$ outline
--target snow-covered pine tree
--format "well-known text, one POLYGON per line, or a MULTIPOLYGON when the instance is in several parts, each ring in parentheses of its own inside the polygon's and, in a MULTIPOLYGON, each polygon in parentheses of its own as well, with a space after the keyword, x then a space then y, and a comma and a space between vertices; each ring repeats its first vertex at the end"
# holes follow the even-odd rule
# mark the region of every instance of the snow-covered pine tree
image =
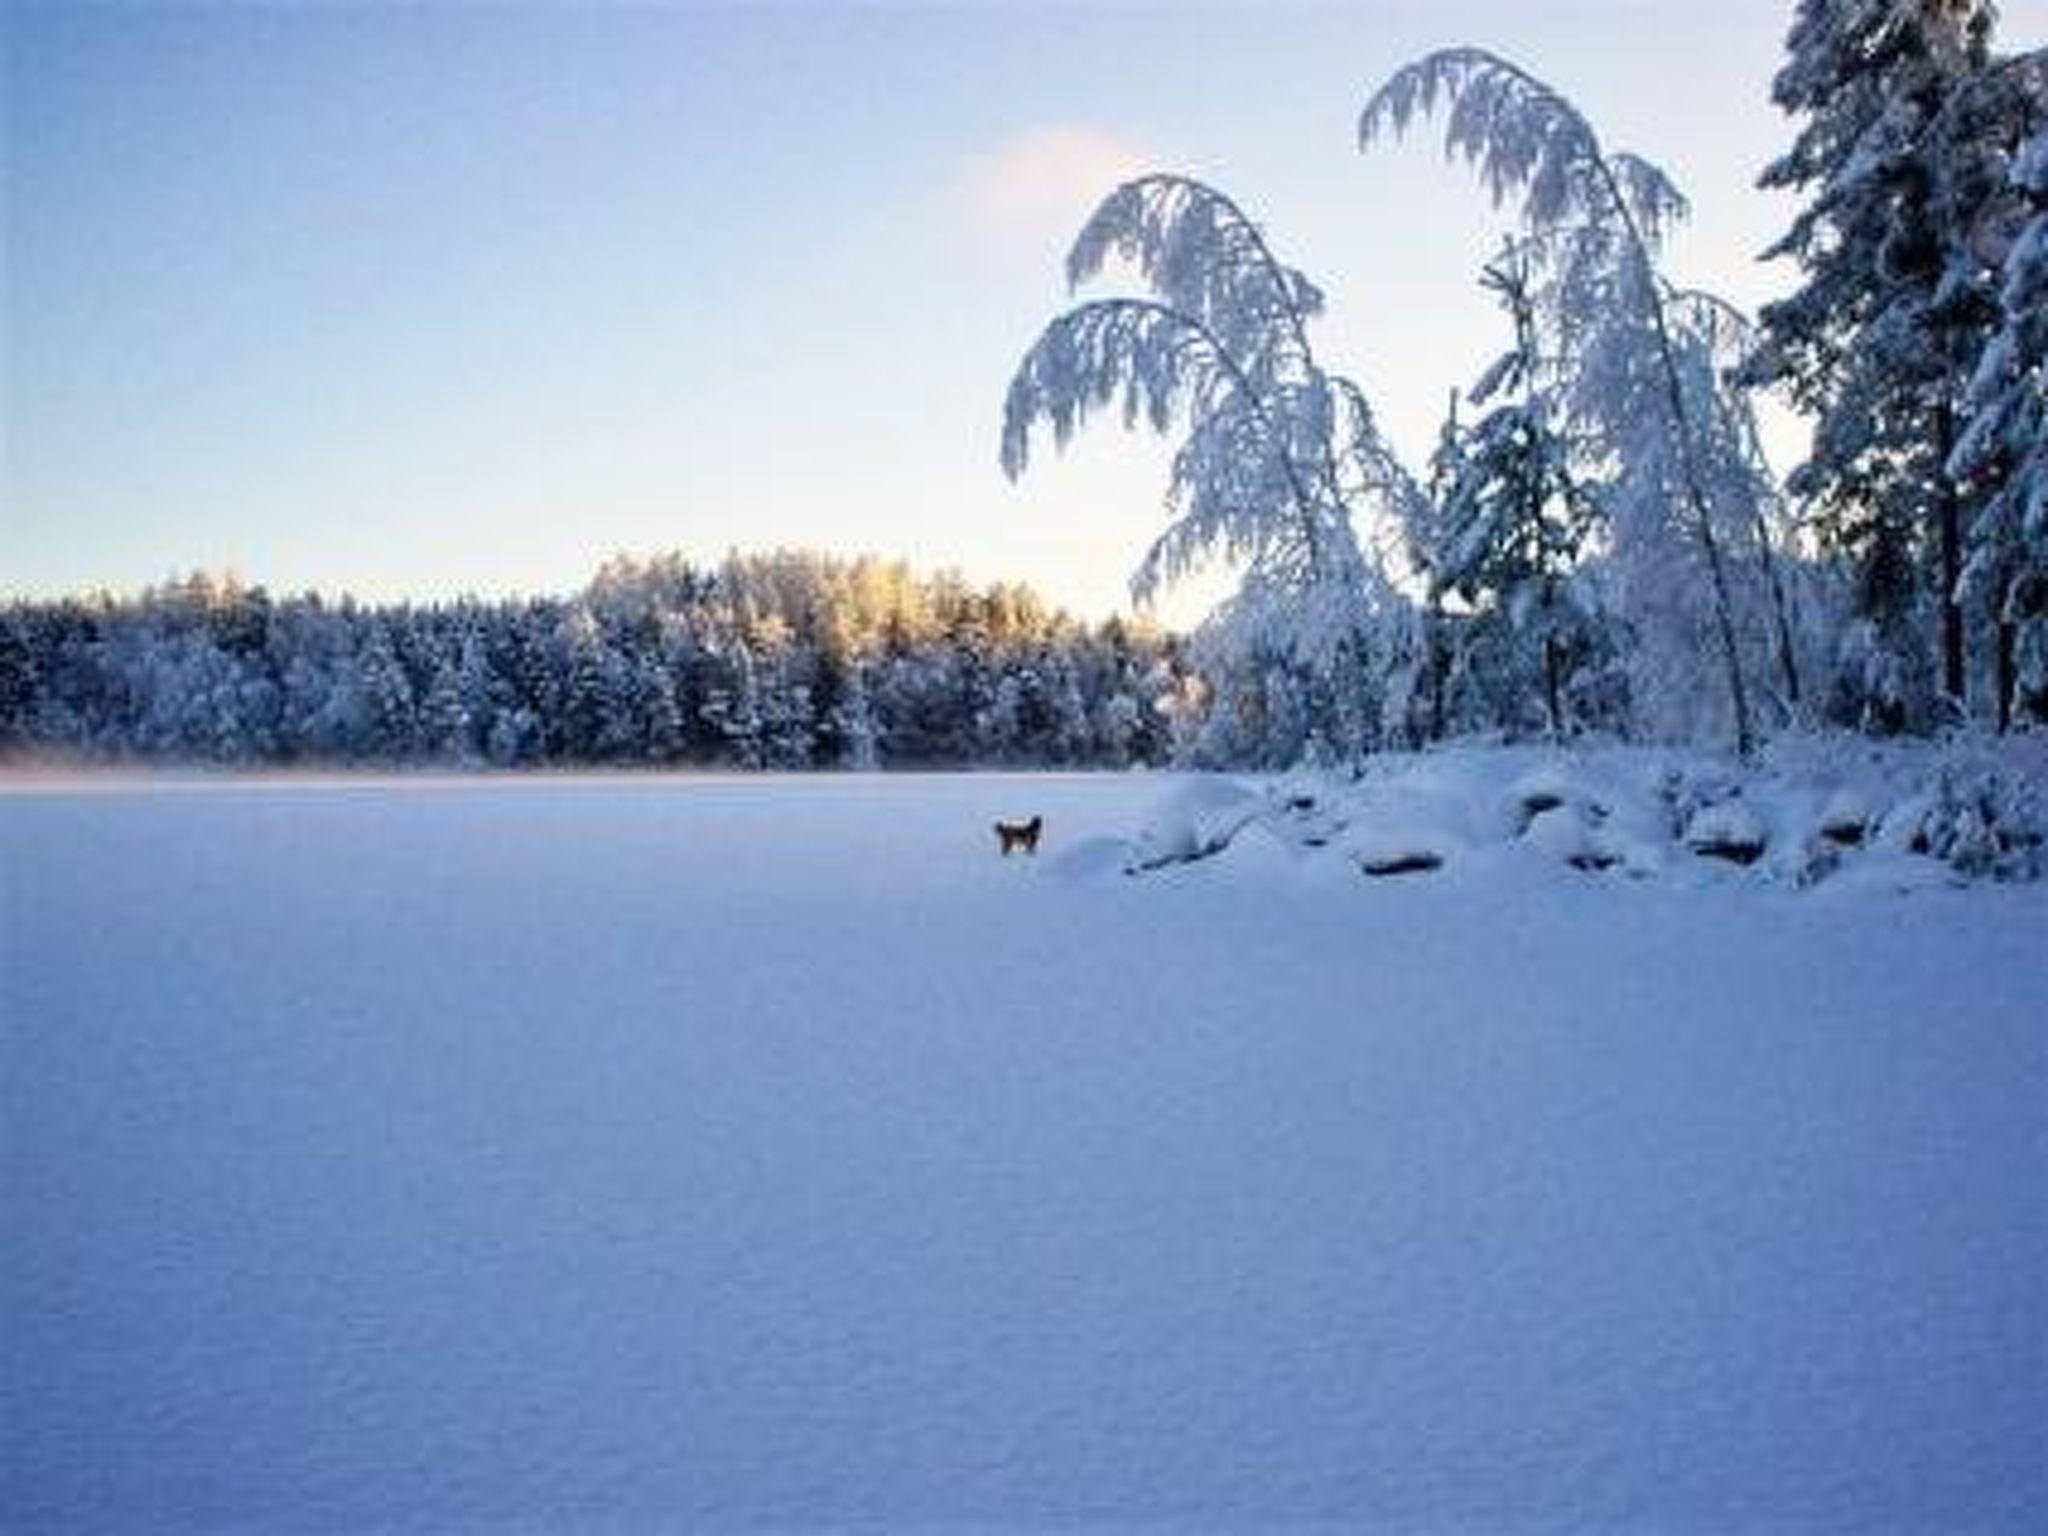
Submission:
POLYGON ((422 747, 432 761, 458 764, 468 762, 475 754, 476 723, 467 712, 460 684, 457 655, 443 651, 435 656, 425 693, 419 702, 419 727, 422 747))
POLYGON ((0 754, 14 747, 26 746, 31 740, 34 707, 43 689, 34 624, 26 608, 0 609, 0 754))
POLYGON ((832 707, 830 724, 837 753, 836 766, 855 772, 870 772, 881 768, 880 747, 881 730, 868 680, 868 664, 863 660, 854 658, 847 661, 840 692, 832 707))
MULTIPOLYGON (((1077 288, 1097 276, 1112 255, 1134 266, 1152 295, 1087 301, 1054 320, 1025 355, 1006 396, 1001 460, 1012 479, 1027 468, 1033 427, 1046 422, 1061 445, 1091 413, 1116 401, 1126 428, 1143 422, 1162 435, 1184 420, 1186 432, 1173 459, 1167 500, 1172 520, 1131 578, 1141 604, 1210 559, 1221 556, 1241 567, 1240 588, 1207 625, 1213 649, 1277 656, 1332 685, 1375 647, 1374 630, 1399 600, 1360 544, 1355 521, 1401 493, 1402 478, 1357 387, 1322 370, 1309 343, 1308 324, 1323 308, 1323 294, 1306 276, 1278 262, 1260 229, 1223 193, 1186 177, 1149 174, 1115 188, 1083 228, 1067 260, 1068 283, 1077 288)), ((1361 739, 1340 744, 1352 753, 1371 745, 1361 739)))
POLYGON ((348 755, 388 763, 405 762, 417 747, 417 727, 415 694, 411 678, 399 658, 397 636, 405 621, 403 610, 397 613, 366 615, 365 632, 354 658, 354 690, 360 699, 359 734, 345 746, 348 755))
POLYGON ((1429 563, 1433 596, 1454 592, 1467 608, 1505 630, 1510 651, 1531 650, 1531 674, 1540 679, 1546 725, 1553 742, 1567 735, 1564 692, 1569 670, 1590 648, 1600 622, 1572 577, 1591 534, 1592 506, 1570 470, 1569 445, 1551 422, 1552 402, 1538 348, 1528 252, 1511 243, 1483 270, 1482 283, 1500 301, 1514 328, 1514 345, 1487 370, 1471 392, 1475 406, 1493 406, 1461 433, 1442 490, 1438 540, 1429 563))
MULTIPOLYGON (((1537 298, 1548 362, 1565 384, 1558 394, 1559 426, 1583 452, 1614 467, 1599 495, 1612 557, 1625 579, 1623 616, 1643 638, 1654 635, 1669 593, 1670 529, 1677 529, 1696 554, 1708 596, 1707 633, 1721 660, 1737 750, 1748 753, 1754 732, 1722 516, 1711 499, 1701 404, 1688 388, 1680 340, 1673 336, 1655 263, 1662 231, 1687 211, 1685 201, 1661 170, 1634 155, 1607 152, 1589 122, 1569 100, 1522 69, 1485 50, 1467 47, 1436 51, 1396 72, 1365 105, 1358 124, 1361 148, 1442 107, 1447 151, 1470 161, 1497 202, 1515 200, 1528 249, 1544 277, 1537 298)), ((1664 650, 1677 660, 1696 648, 1676 640, 1664 650)), ((1655 702, 1669 702, 1674 690, 1659 676, 1655 702)))
POLYGON ((1815 420, 1812 448, 1789 484, 1830 546, 1848 556, 1856 570, 1855 619, 1841 679, 1865 723, 1921 727, 1935 720, 1938 697, 1960 710, 1968 692, 1960 571, 1972 491, 1948 474, 1967 379, 1997 317, 1987 236, 2001 222, 2005 166, 2044 105, 2040 65, 1992 56, 1996 10, 1989 0, 1887 0, 1883 4, 1801 0, 1787 41, 1788 59, 1773 83, 1773 100, 1805 121, 1791 149, 1762 172, 1762 185, 1805 192, 1810 200, 1766 255, 1795 261, 1805 277, 1798 291, 1762 311, 1765 342, 1746 372, 1752 380, 1781 385, 1815 420))
POLYGON ((567 608, 554 637, 554 652, 560 679, 562 751, 571 760, 590 762, 616 761, 634 755, 634 741, 642 735, 634 718, 632 674, 588 603, 580 600, 567 608))
POLYGON ((747 769, 765 768, 769 762, 761 687, 755 657, 742 637, 735 635, 707 657, 714 678, 705 689, 700 713, 718 734, 733 765, 747 769))
POLYGON ((1952 475, 1983 492, 1977 517, 1971 528, 1964 587, 1981 594, 1998 621, 1995 678, 1998 726, 2004 730, 2015 708, 2037 720, 2048 720, 2048 128, 2037 132, 2014 162, 2011 183, 2029 200, 2030 214, 2013 239, 2003 264, 2000 291, 2002 322, 1978 361, 1966 397, 1967 424, 1948 466, 1952 475))
POLYGON ((633 665, 633 691, 645 721, 644 757, 651 763, 670 763, 680 760, 683 755, 686 734, 684 719, 670 672, 662 663, 659 652, 651 649, 641 652, 633 665))

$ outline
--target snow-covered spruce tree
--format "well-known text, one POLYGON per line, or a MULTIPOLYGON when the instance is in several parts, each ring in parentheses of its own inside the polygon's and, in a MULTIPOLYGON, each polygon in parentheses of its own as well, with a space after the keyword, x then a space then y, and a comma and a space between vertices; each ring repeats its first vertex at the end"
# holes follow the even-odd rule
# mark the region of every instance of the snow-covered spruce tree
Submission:
POLYGON ((1701 566, 1711 647, 1720 657, 1735 744, 1746 755, 1755 737, 1725 538, 1726 517, 1714 506, 1704 456, 1709 448, 1701 404, 1688 385, 1655 262, 1663 229, 1686 212, 1685 201, 1661 170, 1638 157, 1605 151, 1587 119, 1565 97, 1510 62, 1479 48, 1454 48, 1430 54, 1398 71, 1369 100, 1358 123, 1361 147, 1443 107, 1447 151, 1472 163, 1497 202, 1516 199, 1528 249, 1543 274, 1538 299, 1548 358, 1566 386, 1559 392, 1560 427, 1589 461, 1606 467, 1597 491, 1612 559, 1624 577, 1622 618, 1636 625, 1637 656, 1669 662, 1641 678, 1636 704, 1661 733, 1680 728, 1679 718, 1660 718, 1698 694, 1667 677, 1694 647, 1676 635, 1660 648, 1642 649, 1658 636, 1663 603, 1671 597, 1668 529, 1679 529, 1701 566))
POLYGON ((1966 401, 1967 425, 1947 468, 1959 480, 1984 494, 1972 529, 1963 586, 1981 594, 1998 621, 1995 682, 1999 728, 2005 729, 2014 708, 2036 720, 2048 720, 2048 128, 2036 133, 2014 163, 2011 182, 2030 200, 2031 212, 2004 259, 2001 288, 2002 324, 1984 350, 1969 385, 1966 401))
POLYGON ((1424 557, 1433 599, 1453 592, 1479 622, 1502 631, 1504 656, 1540 680, 1545 723, 1553 742, 1566 736, 1565 684, 1577 661, 1589 651, 1599 626, 1586 589, 1572 580, 1590 531, 1591 507, 1569 468, 1569 446, 1551 423, 1552 402, 1538 350, 1528 254, 1511 243, 1483 272, 1482 283, 1500 302, 1512 322, 1515 344, 1484 373, 1470 394, 1474 406, 1493 406, 1457 436, 1445 470, 1436 538, 1424 557))
POLYGON ((1067 261, 1068 284, 1075 289, 1097 276, 1113 255, 1133 266, 1151 296, 1105 298, 1080 304, 1054 320, 1025 355, 1007 391, 1000 461, 1013 479, 1027 468, 1033 428, 1043 421, 1063 445, 1090 413, 1117 402, 1126 428, 1143 423, 1163 434, 1185 423, 1166 496, 1171 522, 1141 561, 1130 586, 1141 604, 1214 557, 1241 567, 1240 589, 1205 625, 1201 648, 1212 656, 1250 658, 1253 672, 1294 671, 1319 703, 1332 748, 1352 755, 1371 747, 1379 712, 1354 696, 1373 674, 1378 632, 1401 602, 1359 542, 1355 521, 1414 491, 1383 442, 1360 390, 1321 368, 1309 343, 1307 325, 1323 308, 1323 295, 1307 276, 1278 262, 1257 226, 1223 193, 1183 176, 1149 175, 1121 184, 1102 202, 1078 236, 1067 261))
POLYGON ((1920 728, 1964 707, 1968 686, 1960 570, 1973 493, 1945 469, 1959 436, 1962 392, 1996 316, 1991 254, 2009 202, 2004 173, 2030 122, 2039 121, 2044 95, 2038 63, 1996 59, 1990 49, 1996 8, 1987 0, 1801 0, 1787 41, 1788 59, 1773 83, 1773 100, 1805 122, 1791 150, 1763 171, 1762 185, 1805 192, 1810 200, 1767 256, 1795 260, 1805 279, 1798 291, 1762 311, 1765 342, 1747 372, 1754 381, 1781 385, 1815 420, 1811 451, 1789 484, 1828 544, 1853 562, 1856 621, 1847 632, 1836 691, 1864 724, 1920 728))

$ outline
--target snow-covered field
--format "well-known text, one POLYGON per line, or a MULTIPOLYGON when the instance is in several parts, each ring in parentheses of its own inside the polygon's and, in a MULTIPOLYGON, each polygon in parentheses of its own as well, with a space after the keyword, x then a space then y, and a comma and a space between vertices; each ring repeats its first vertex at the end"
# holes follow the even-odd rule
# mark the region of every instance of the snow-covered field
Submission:
POLYGON ((1307 857, 1270 838, 1128 879, 1124 846, 1172 780, 956 776, 796 780, 636 779, 18 784, 0 793, 0 1530, 24 1532, 603 1531, 1353 1527, 1370 1531, 2041 1531, 2048 1505, 2048 884, 1893 891, 1887 881, 1791 882, 1756 868, 1677 880, 1574 870, 1569 826, 1426 873, 1368 880, 1338 844, 1307 857), (998 859, 991 819, 1045 815, 1040 857, 998 859))

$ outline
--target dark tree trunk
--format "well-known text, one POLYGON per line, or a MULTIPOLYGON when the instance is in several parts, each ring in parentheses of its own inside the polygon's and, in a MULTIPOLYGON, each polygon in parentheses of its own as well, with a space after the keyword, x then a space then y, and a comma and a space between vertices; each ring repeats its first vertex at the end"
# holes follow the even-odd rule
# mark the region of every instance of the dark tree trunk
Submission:
MULTIPOLYGON (((1936 480, 1941 591, 1940 604, 1942 691, 1960 713, 1966 697, 1963 615, 1958 593, 1961 573, 1961 511, 1956 487, 1943 472, 1936 480)), ((1936 416, 1937 449, 1944 465, 1954 445, 1955 425, 1951 409, 1944 404, 1936 416)))
POLYGON ((2010 729, 2013 700, 2017 685, 2015 645, 2016 641, 2015 625, 2001 617, 1996 624, 1994 662, 1996 696, 1996 729, 2001 735, 2010 729))
POLYGON ((1560 683, 1561 664, 1560 649, 1554 639, 1546 637, 1543 643, 1544 684, 1551 739, 1554 744, 1561 744, 1564 738, 1560 683))
POLYGON ((1433 595, 1426 627, 1427 641, 1427 661, 1430 679, 1430 741, 1437 742, 1444 738, 1446 727, 1445 715, 1448 662, 1443 634, 1443 615, 1433 595))

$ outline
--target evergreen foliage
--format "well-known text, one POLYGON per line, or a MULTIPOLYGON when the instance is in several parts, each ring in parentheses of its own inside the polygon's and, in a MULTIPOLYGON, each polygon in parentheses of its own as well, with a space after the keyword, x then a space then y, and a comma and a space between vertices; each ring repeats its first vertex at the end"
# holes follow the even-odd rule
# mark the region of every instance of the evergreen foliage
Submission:
POLYGON ((1985 523, 1991 480, 1956 473, 1974 372, 1999 319, 1997 268, 2024 208, 2008 175, 2019 147, 2048 115, 2048 67, 2040 53, 2002 58, 1993 49, 1996 9, 1986 0, 1800 0, 1772 97, 1803 122, 1792 148, 1763 171, 1762 185, 1803 192, 1808 201, 1767 255, 1795 262, 1803 282, 1791 295, 1762 309, 1765 343, 1746 370, 1752 379, 1779 385, 1814 420, 1811 449, 1788 485, 1828 548, 1850 562, 1851 616, 1838 641, 1833 699, 1838 716, 1873 729, 1922 729, 1961 717, 1973 696, 1994 695, 2001 720, 2009 707, 2011 680, 1970 666, 1970 632, 1994 632, 2000 655, 2010 650, 1992 587, 1977 584, 1977 612, 1965 613, 1964 546, 1985 523))
POLYGON ((1551 396, 1538 382, 1542 373, 1526 250, 1509 245, 1481 278, 1509 313, 1516 342, 1482 377, 1472 392, 1476 406, 1499 401, 1470 427, 1459 431, 1454 418, 1439 460, 1440 505, 1433 540, 1419 552, 1434 600, 1453 593, 1471 617, 1463 628, 1466 651, 1496 649, 1495 668, 1538 680, 1546 727, 1554 741, 1568 732, 1566 694, 1573 672, 1597 651, 1602 619, 1592 592, 1573 578, 1592 532, 1593 505, 1572 475, 1569 444, 1550 420, 1551 396))
POLYGON ((1983 350, 1968 385, 1965 406, 1967 426, 1946 469, 1974 493, 1979 510, 1970 528, 1963 588, 1986 607, 1996 627, 1994 686, 2001 728, 2013 713, 2048 721, 2048 127, 2036 133, 2013 164, 2011 186, 2025 197, 2028 215, 2011 242, 2001 269, 1999 326, 1983 350))

